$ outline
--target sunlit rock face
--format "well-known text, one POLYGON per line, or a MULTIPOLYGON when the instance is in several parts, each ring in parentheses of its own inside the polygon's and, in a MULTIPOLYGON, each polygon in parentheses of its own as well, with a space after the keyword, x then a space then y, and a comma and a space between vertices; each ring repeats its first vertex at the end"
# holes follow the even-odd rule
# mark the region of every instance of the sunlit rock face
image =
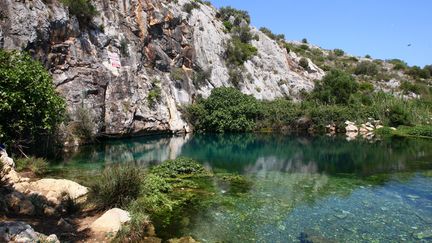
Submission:
MULTIPOLYGON (((182 106, 191 103, 200 95, 207 97, 215 87, 230 86, 225 54, 227 45, 231 37, 217 16, 217 11, 214 7, 201 4, 189 13, 183 12, 183 7, 189 0, 170 1, 166 0, 99 0, 91 1, 99 12, 93 19, 91 24, 83 25, 58 0, 46 1, 39 0, 29 1, 0 0, 0 47, 9 50, 27 50, 36 58, 42 61, 53 76, 56 88, 66 99, 71 115, 79 106, 89 110, 96 123, 95 133, 111 136, 139 135, 157 132, 177 132, 190 130, 180 111, 182 106), (192 73, 198 70, 211 70, 210 79, 197 85, 192 82, 192 73), (160 99, 152 105, 148 97, 155 85, 161 88, 160 99), (169 74, 179 69, 189 75, 181 80, 169 74)), ((307 73, 298 66, 299 58, 293 53, 288 54, 286 50, 258 30, 252 28, 253 34, 259 37, 251 42, 258 50, 258 54, 244 64, 244 77, 247 77, 240 88, 244 93, 251 94, 257 98, 270 100, 280 97, 298 98, 302 90, 312 90, 315 80, 321 78, 325 73, 310 62, 310 69, 307 73)))

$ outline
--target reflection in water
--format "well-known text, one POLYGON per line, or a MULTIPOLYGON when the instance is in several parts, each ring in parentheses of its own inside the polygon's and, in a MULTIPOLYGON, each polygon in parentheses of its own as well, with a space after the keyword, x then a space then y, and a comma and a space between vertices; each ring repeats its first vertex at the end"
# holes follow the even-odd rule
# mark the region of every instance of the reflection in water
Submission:
POLYGON ((371 143, 362 140, 347 142, 342 138, 320 137, 296 137, 273 134, 203 134, 181 136, 166 137, 138 138, 127 140, 120 140, 92 146, 84 146, 78 151, 65 157, 60 165, 75 166, 85 166, 92 165, 96 167, 114 163, 132 163, 146 167, 163 161, 181 156, 191 157, 212 168, 245 174, 275 171, 292 173, 297 172, 336 174, 352 173, 358 176, 367 176, 375 174, 394 172, 413 171, 421 169, 432 169, 432 145, 431 141, 397 139, 380 141, 375 143, 371 143))
POLYGON ((238 193, 226 193, 230 189, 225 185, 217 185, 220 192, 206 202, 207 207, 181 221, 190 223, 178 226, 179 235, 192 235, 203 242, 382 242, 428 242, 432 238, 432 142, 424 140, 393 139, 372 143, 360 140, 348 142, 343 138, 319 137, 297 137, 272 134, 226 134, 220 135, 207 134, 182 137, 163 137, 122 140, 84 148, 57 163, 58 168, 84 168, 88 171, 96 171, 105 164, 120 163, 133 163, 146 167, 180 156, 192 157, 215 171, 241 173, 253 182, 251 189, 238 193))

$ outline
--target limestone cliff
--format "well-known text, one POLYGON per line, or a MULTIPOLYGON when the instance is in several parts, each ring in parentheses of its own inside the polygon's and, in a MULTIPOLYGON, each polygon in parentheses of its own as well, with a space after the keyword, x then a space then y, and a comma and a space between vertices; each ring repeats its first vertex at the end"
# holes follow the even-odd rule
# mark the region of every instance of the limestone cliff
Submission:
MULTIPOLYGON (((9 50, 27 50, 36 58, 42 61, 53 76, 56 89, 66 98, 69 113, 73 115, 78 106, 89 110, 96 124, 95 132, 100 135, 114 136, 137 135, 153 132, 167 131, 176 132, 190 129, 182 117, 181 107, 194 101, 200 95, 207 97, 213 88, 223 86, 230 86, 228 70, 225 60, 226 46, 231 37, 227 32, 214 7, 194 1, 199 6, 189 11, 184 11, 184 5, 191 2, 190 0, 97 0, 91 1, 98 13, 86 27, 58 0, 0 0, 0 47, 9 50), (199 84, 194 84, 191 73, 202 70, 209 70, 210 74, 206 81, 199 84), (160 91, 155 104, 148 98, 156 86, 160 91), (186 74, 184 78, 178 78, 172 74, 179 70, 186 74)), ((257 55, 244 64, 244 77, 247 77, 240 87, 244 93, 251 94, 260 99, 273 99, 286 96, 296 98, 302 90, 311 90, 314 85, 314 80, 322 77, 325 73, 311 62, 307 71, 299 67, 299 58, 293 52, 289 53, 260 31, 252 27, 253 34, 258 37, 250 43, 258 49, 257 55)))

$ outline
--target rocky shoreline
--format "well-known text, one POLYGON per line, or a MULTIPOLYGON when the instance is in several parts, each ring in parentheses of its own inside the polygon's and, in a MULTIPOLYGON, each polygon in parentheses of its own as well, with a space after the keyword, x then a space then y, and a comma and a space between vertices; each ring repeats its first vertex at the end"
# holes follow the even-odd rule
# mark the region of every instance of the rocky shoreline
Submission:
MULTIPOLYGON (((131 219, 130 212, 117 208, 110 209, 105 212, 99 212, 90 206, 82 206, 89 204, 87 198, 90 189, 73 181, 62 179, 52 179, 46 178, 40 179, 24 177, 15 170, 15 164, 13 159, 9 157, 3 149, 0 153, 0 161, 2 166, 0 172, 1 177, 0 198, 0 242, 60 242, 64 240, 76 242, 110 242, 123 225, 128 223, 131 219), (81 206, 82 210, 76 209, 81 206)), ((154 227, 149 222, 148 235, 144 237, 143 242, 163 242, 156 235, 154 227)), ((184 237, 179 239, 172 239, 168 242, 197 242, 190 237, 184 237)))

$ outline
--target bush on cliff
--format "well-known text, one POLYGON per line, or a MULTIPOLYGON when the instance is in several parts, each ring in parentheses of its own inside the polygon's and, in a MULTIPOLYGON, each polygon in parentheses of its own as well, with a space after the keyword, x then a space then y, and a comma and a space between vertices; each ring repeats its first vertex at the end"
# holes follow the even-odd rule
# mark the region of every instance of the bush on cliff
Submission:
POLYGON ((72 15, 76 16, 82 28, 88 25, 91 21, 93 17, 97 14, 97 10, 96 9, 89 0, 62 0, 62 3, 68 7, 69 9, 69 13, 72 15))
POLYGON ((64 118, 65 102, 56 92, 50 75, 45 69, 40 62, 34 60, 27 54, 19 52, 7 52, 0 49, 0 125, 1 129, 0 140, 16 145, 26 143, 33 142, 38 139, 53 132, 64 118))

